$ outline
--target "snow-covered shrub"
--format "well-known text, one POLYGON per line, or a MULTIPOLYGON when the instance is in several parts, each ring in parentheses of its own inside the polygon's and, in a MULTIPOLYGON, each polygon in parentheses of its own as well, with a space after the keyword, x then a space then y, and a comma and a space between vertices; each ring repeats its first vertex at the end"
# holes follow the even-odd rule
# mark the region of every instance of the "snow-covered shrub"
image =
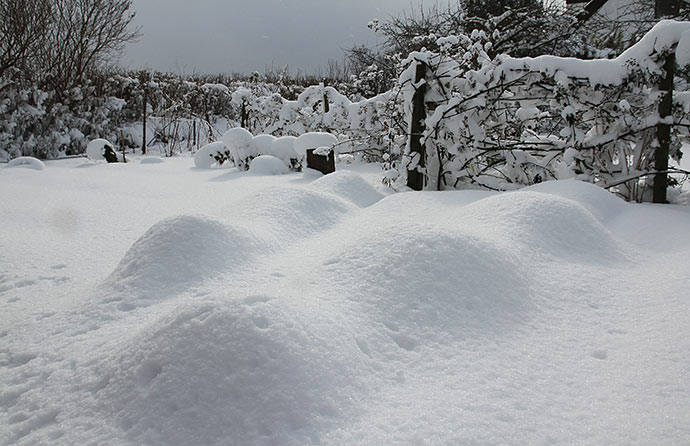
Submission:
POLYGON ((417 169, 425 175, 428 188, 481 187, 492 189, 509 189, 550 179, 574 178, 614 189, 628 199, 644 199, 645 178, 654 175, 654 156, 657 145, 656 127, 662 122, 673 125, 671 158, 681 157, 680 144, 687 136, 688 117, 683 94, 677 94, 673 116, 662 120, 657 109, 664 94, 658 87, 665 72, 662 67, 668 56, 675 53, 679 65, 686 66, 690 58, 690 23, 663 21, 637 44, 614 60, 583 60, 545 56, 534 58, 488 57, 489 37, 481 31, 468 36, 450 36, 439 40, 440 52, 413 52, 406 61, 407 68, 398 79, 405 98, 407 120, 411 120, 413 99, 417 88, 424 88, 427 113, 423 137, 426 153, 426 165, 422 166, 407 150, 405 161, 399 165, 400 181, 404 180, 408 170, 417 169), (424 80, 415 82, 416 68, 421 64, 425 69, 424 80))
POLYGON ((229 129, 223 136, 223 142, 229 151, 235 165, 241 170, 247 170, 252 159, 259 155, 256 148, 253 135, 245 129, 240 127, 229 129))
POLYGON ((317 149, 323 147, 333 150, 338 142, 338 138, 333 134, 322 132, 310 132, 302 135, 297 138, 294 143, 294 147, 296 152, 300 158, 304 158, 308 149, 317 149))
POLYGON ((292 169, 299 169, 301 166, 301 162, 294 147, 294 143, 297 137, 291 136, 283 136, 275 139, 271 144, 269 153, 283 161, 286 165, 292 169))
POLYGON ((199 149, 195 154, 194 159, 195 168, 210 168, 215 165, 222 165, 231 158, 230 152, 226 147, 224 143, 220 141, 216 141, 208 144, 199 149))
POLYGON ((107 139, 97 138, 89 143, 86 149, 86 154, 89 159, 97 161, 106 160, 109 162, 114 159, 116 162, 117 158, 113 146, 107 139))
POLYGON ((250 164, 249 169, 250 173, 257 175, 278 175, 285 174, 289 172, 288 168, 283 160, 271 155, 260 155, 253 159, 250 164))

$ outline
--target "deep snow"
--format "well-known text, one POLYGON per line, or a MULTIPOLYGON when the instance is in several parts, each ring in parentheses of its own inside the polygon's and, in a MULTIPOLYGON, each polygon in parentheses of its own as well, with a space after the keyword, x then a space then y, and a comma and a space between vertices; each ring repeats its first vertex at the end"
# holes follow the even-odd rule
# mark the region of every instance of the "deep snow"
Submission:
POLYGON ((174 158, 155 163, 109 164, 82 160, 48 161, 44 170, 0 168, 0 430, 3 444, 212 444, 224 445, 383 444, 682 444, 690 441, 690 298, 690 211, 687 207, 627 204, 595 186, 573 182, 545 183, 507 194, 472 191, 391 194, 376 183, 381 174, 370 166, 337 166, 342 170, 322 178, 316 174, 254 175, 229 169, 194 169, 192 158, 174 158))

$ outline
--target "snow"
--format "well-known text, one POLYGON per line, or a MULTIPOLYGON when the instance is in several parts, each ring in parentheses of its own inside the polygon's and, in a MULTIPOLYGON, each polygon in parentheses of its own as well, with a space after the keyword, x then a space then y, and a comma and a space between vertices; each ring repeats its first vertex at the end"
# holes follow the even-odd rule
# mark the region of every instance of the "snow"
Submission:
POLYGON ((297 137, 291 136, 282 136, 272 141, 269 153, 279 158, 284 161, 287 165, 291 165, 291 160, 299 158, 296 151, 295 152, 294 143, 297 137))
POLYGON ((324 177, 300 173, 261 177, 232 169, 193 169, 189 158, 167 158, 155 165, 133 161, 115 166, 78 160, 49 161, 39 176, 27 169, 0 169, 0 227, 0 438, 3 444, 203 445, 484 444, 682 444, 690 435, 690 328, 687 323, 690 268, 690 210, 685 206, 627 204, 597 186, 573 181, 546 182, 515 192, 452 191, 391 193, 379 184, 380 170, 356 163, 324 177))
POLYGON ((6 168, 19 167, 24 167, 36 170, 41 170, 45 169, 45 164, 40 160, 33 157, 23 156, 10 160, 7 164, 6 168))
POLYGON ((216 158, 215 158, 217 154, 223 154, 227 149, 225 144, 221 141, 216 141, 205 145, 196 152, 194 158, 194 165, 198 168, 210 168, 219 164, 216 158))
POLYGON ((294 143, 294 148, 300 157, 306 157, 306 151, 310 149, 316 149, 322 147, 327 147, 331 148, 337 144, 338 140, 336 136, 332 134, 323 132, 309 132, 298 136, 294 143))
POLYGON ((223 136, 223 142, 229 150, 236 165, 246 170, 251 159, 259 154, 253 141, 254 137, 249 131, 243 128, 239 127, 229 129, 223 136))
POLYGON ((85 152, 88 158, 96 161, 105 160, 104 153, 105 146, 114 147, 108 140, 99 138, 94 140, 93 140, 88 144, 85 152))
POLYGON ((259 175, 279 175, 288 173, 288 167, 283 160, 271 155, 261 155, 251 160, 249 170, 252 174, 259 175))

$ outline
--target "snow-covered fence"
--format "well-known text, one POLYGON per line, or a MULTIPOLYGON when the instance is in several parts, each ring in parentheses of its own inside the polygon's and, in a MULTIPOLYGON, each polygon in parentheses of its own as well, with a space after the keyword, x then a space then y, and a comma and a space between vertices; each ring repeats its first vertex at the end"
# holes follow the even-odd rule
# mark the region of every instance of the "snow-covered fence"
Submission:
POLYGON ((664 158, 680 159, 681 143, 688 139, 690 96, 687 92, 674 92, 668 84, 673 64, 666 61, 674 58, 680 67, 688 66, 690 59, 690 23, 662 21, 639 42, 614 60, 582 60, 549 56, 533 58, 489 57, 486 52, 491 37, 481 32, 439 39, 440 53, 420 52, 411 54, 398 84, 404 90, 408 123, 412 118, 414 96, 422 84, 426 85, 425 103, 428 108, 423 135, 425 166, 413 151, 414 130, 409 132, 410 138, 404 161, 399 167, 401 180, 409 178, 408 169, 425 175, 426 188, 435 189, 476 186, 493 189, 508 189, 549 179, 576 178, 608 187, 631 200, 651 200, 648 180, 658 176, 665 192, 666 181, 661 174, 674 170, 654 161, 658 146, 666 139, 670 150, 664 158), (659 107, 664 97, 672 103, 671 110, 660 116, 659 107), (427 67, 422 80, 415 75, 419 65, 427 67), (669 128, 669 138, 659 137, 657 129, 669 128))

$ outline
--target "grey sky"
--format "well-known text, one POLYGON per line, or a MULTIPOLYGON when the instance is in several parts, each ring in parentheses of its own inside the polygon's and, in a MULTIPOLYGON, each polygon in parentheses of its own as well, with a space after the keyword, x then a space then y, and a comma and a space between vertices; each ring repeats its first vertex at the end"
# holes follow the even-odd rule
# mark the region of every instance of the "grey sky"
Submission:
POLYGON ((376 38, 366 25, 373 17, 384 18, 410 8, 412 4, 434 4, 433 0, 322 0, 133 0, 137 24, 143 26, 143 37, 136 43, 129 45, 120 63, 133 68, 149 68, 164 71, 179 72, 220 73, 262 71, 268 67, 282 68, 288 63, 292 72, 299 70, 311 72, 318 67, 326 65, 328 59, 342 59, 342 49, 357 43, 376 43, 376 38))

